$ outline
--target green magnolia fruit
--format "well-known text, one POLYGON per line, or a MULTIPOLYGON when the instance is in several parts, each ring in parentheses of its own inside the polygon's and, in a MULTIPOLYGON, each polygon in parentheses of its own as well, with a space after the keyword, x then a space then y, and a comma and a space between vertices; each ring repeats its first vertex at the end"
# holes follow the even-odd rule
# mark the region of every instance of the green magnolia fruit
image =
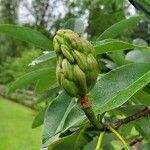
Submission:
POLYGON ((85 97, 85 96, 94 86, 96 82, 98 74, 98 65, 96 59, 96 55, 94 47, 92 46, 90 42, 81 37, 76 33, 70 30, 66 29, 62 29, 62 30, 57 31, 56 35, 53 40, 54 47, 57 57, 57 62, 56 75, 60 85, 64 88, 67 93, 71 96, 79 98, 85 97))

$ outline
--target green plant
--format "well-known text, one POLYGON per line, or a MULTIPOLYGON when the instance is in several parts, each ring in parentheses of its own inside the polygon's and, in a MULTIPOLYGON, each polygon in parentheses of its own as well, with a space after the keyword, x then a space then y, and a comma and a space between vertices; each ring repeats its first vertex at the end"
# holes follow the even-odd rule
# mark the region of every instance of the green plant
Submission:
MULTIPOLYGON (((136 62, 127 58, 125 51, 138 49, 143 53, 149 53, 150 48, 146 45, 126 42, 114 38, 118 35, 137 24, 144 16, 138 16, 132 18, 123 20, 115 24, 102 33, 96 40, 91 42, 96 51, 97 59, 103 61, 103 67, 111 69, 108 73, 104 71, 100 74, 93 89, 92 88, 88 91, 80 90, 81 93, 72 94, 66 87, 66 82, 63 86, 67 92, 67 93, 62 89, 57 82, 55 73, 56 71, 56 56, 53 50, 52 42, 43 35, 33 30, 24 27, 20 27, 12 25, 0 25, 0 32, 2 32, 18 38, 25 41, 30 42, 40 47, 50 51, 39 57, 33 61, 37 66, 42 63, 46 63, 49 61, 55 62, 49 67, 44 67, 31 72, 21 77, 11 84, 8 93, 12 92, 19 88, 24 88, 32 83, 36 83, 35 92, 41 95, 36 104, 46 102, 46 105, 36 117, 33 123, 33 127, 36 127, 44 123, 43 140, 43 149, 45 148, 57 150, 68 149, 100 149, 100 147, 104 149, 117 149, 115 142, 117 142, 119 149, 123 148, 128 149, 139 139, 143 141, 141 146, 144 147, 144 144, 148 144, 150 140, 150 127, 145 128, 145 124, 149 125, 149 118, 150 110, 148 106, 150 105, 149 97, 150 67, 150 62, 148 61, 136 62), (78 102, 77 98, 84 98, 84 101, 87 93, 90 100, 91 100, 90 111, 86 109, 81 110, 81 106, 78 102), (105 54, 107 57, 102 58, 100 54, 105 54), (124 144, 120 144, 115 137, 116 137, 124 144), (67 95, 68 92, 71 96, 67 95)), ((79 30, 79 38, 82 37, 80 23, 79 30)), ((77 32, 78 21, 75 21, 76 33, 77 32)), ((60 50, 56 48, 58 43, 54 42, 55 50, 60 50)), ((76 88, 80 88, 84 84, 80 83, 76 88)), ((57 57, 60 57, 61 53, 57 53, 57 57)), ((82 48, 88 49, 85 44, 82 48)), ((66 42, 63 41, 65 47, 66 49, 66 42)), ((80 46, 80 42, 75 46, 80 46)), ((69 74, 70 76, 70 69, 67 73, 69 74)), ((61 40, 65 40, 63 36, 61 40)), ((72 26, 72 31, 75 26, 72 26)), ((73 45, 67 45, 68 47, 73 45)), ((66 58, 69 55, 65 55, 66 58)), ((78 62, 81 63, 82 60, 78 62)), ((89 73, 87 72, 85 76, 89 73)))
POLYGON ((3 62, 0 66, 0 73, 1 71, 0 78, 0 84, 4 84, 9 83, 12 81, 13 81, 22 75, 33 70, 34 69, 36 69, 36 65, 35 67, 29 67, 27 68, 28 64, 34 59, 39 56, 42 52, 41 50, 32 48, 31 50, 30 48, 30 52, 28 49, 25 49, 22 53, 20 57, 12 58, 13 57, 8 57, 6 61, 3 62), (25 69, 26 67, 27 69, 25 69))

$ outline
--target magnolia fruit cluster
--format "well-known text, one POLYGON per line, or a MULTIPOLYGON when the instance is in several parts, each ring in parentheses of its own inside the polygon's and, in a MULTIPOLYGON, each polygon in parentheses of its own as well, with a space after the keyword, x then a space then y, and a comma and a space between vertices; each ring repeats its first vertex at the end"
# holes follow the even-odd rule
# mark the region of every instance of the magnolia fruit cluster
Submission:
POLYGON ((59 83, 65 90, 70 96, 76 97, 80 98, 85 96, 94 86, 96 82, 98 74, 98 63, 97 65, 95 50, 91 43, 72 31, 67 29, 62 29, 57 32, 56 35, 53 40, 54 48, 56 52, 57 58, 57 64, 56 73, 59 83))

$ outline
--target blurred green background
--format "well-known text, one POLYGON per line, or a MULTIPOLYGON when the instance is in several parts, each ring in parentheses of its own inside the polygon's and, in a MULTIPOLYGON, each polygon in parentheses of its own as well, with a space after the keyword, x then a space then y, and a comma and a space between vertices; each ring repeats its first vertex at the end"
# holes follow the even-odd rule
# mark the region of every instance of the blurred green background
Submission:
POLYGON ((40 149, 41 143, 42 128, 41 127, 34 129, 31 128, 32 122, 34 117, 36 113, 30 109, 13 102, 10 101, 0 97, 0 120, 1 118, 0 125, 0 149, 3 150, 35 150, 40 149))

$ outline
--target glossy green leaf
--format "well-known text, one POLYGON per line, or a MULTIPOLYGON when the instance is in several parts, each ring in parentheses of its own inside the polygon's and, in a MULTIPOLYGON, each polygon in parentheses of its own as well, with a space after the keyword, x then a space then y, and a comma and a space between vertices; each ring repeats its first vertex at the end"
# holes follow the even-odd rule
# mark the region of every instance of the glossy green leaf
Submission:
POLYGON ((150 47, 136 45, 126 42, 118 40, 104 40, 104 42, 96 42, 98 43, 94 45, 95 49, 96 49, 96 53, 99 54, 105 53, 108 52, 120 51, 134 49, 134 48, 143 49, 143 48, 149 50, 150 50, 150 47))
POLYGON ((94 137, 92 141, 91 141, 87 144, 84 146, 84 150, 94 150, 96 147, 98 139, 98 137, 94 137))
POLYGON ((136 128, 144 138, 148 139, 150 143, 150 116, 145 116, 147 117, 143 117, 135 121, 134 121, 136 128))
POLYGON ((74 149, 72 150, 82 149, 85 144, 87 144, 87 141, 84 136, 83 131, 84 130, 80 130, 80 131, 74 133, 68 136, 61 138, 58 140, 49 145, 48 150, 52 150, 50 149, 57 150, 69 150, 74 149))
POLYGON ((41 69, 34 71, 31 72, 26 74, 19 78, 11 84, 8 90, 8 93, 14 92, 15 90, 20 88, 24 88, 28 86, 32 83, 35 83, 41 79, 45 78, 45 76, 49 76, 49 79, 51 80, 47 81, 49 83, 49 87, 56 81, 55 70, 55 68, 43 68, 45 69, 41 69))
POLYGON ((72 115, 71 110, 74 110, 74 107, 77 107, 77 103, 76 103, 74 98, 72 98, 69 96, 64 92, 62 92, 53 102, 48 108, 46 112, 44 124, 43 140, 46 141, 53 136, 60 132, 64 131, 73 125, 77 122, 83 119, 84 114, 80 108, 76 109, 76 111, 73 111, 74 112, 72 115), (70 114, 71 112, 71 114, 69 118, 68 119, 68 114, 70 114))
POLYGON ((5 24, 1 24, 0 27, 0 32, 9 35, 18 39, 24 41, 31 43, 41 48, 43 48, 47 50, 53 50, 53 46, 52 41, 50 41, 47 37, 42 34, 41 33, 29 28, 20 26, 12 25, 5 24))
POLYGON ((91 41, 92 45, 95 47, 100 46, 98 45, 104 44, 110 42, 118 40, 116 39, 107 39, 103 40, 99 41, 100 40, 95 41, 91 41))
POLYGON ((107 55, 118 65, 120 66, 126 64, 130 63, 126 60, 125 59, 125 53, 124 55, 123 51, 118 51, 116 52, 108 53, 107 55))
MULTIPOLYGON (((125 124, 119 128, 119 132, 122 136, 125 140, 126 139, 132 136, 132 129, 134 126, 132 122, 131 123, 125 124)), ((128 111, 129 111, 129 110, 128 109, 128 111)))
POLYGON ((116 23, 111 26, 101 34, 98 38, 98 40, 102 40, 110 38, 114 38, 120 34, 124 31, 128 29, 130 29, 138 23, 143 17, 144 16, 135 16, 137 17, 133 17, 128 19, 121 20, 121 21, 116 23))
POLYGON ((64 130, 66 130, 73 126, 80 126, 83 122, 84 120, 85 122, 83 123, 86 123, 85 119, 86 119, 86 117, 84 113, 81 109, 77 103, 76 102, 76 106, 75 104, 74 106, 71 110, 67 117, 66 118, 64 126, 64 130))
POLYGON ((34 60, 28 65, 30 66, 31 65, 35 65, 46 61, 50 60, 57 57, 56 56, 56 55, 54 51, 48 52, 46 51, 45 53, 34 60))
POLYGON ((135 105, 124 105, 117 108, 115 110, 119 111, 120 113, 126 116, 130 116, 138 112, 143 110, 146 106, 139 104, 135 105))
POLYGON ((145 105, 150 106, 150 94, 142 90, 141 90, 136 93, 135 94, 133 97, 132 101, 137 104, 141 104, 145 105))
POLYGON ((144 87, 143 90, 146 92, 150 94, 150 83, 144 87))
POLYGON ((45 101, 52 101, 53 97, 56 96, 56 93, 57 95, 60 90, 61 89, 57 82, 53 84, 48 90, 44 91, 38 99, 34 104, 38 104, 45 101))
MULTIPOLYGON (((102 148, 105 150, 109 149, 113 150, 112 145, 111 147, 111 143, 114 139, 115 141, 115 138, 113 134, 111 133, 107 134, 107 132, 104 136, 101 147, 102 148)), ((97 144, 98 138, 98 136, 97 136, 93 138, 93 140, 89 142, 89 143, 84 146, 84 150, 95 150, 97 144)))
POLYGON ((44 78, 40 78, 36 84, 35 88, 35 92, 36 94, 40 94, 46 90, 47 90, 51 87, 50 86, 57 82, 56 75, 54 74, 47 74, 49 73, 45 74, 46 75, 42 77, 44 78))
POLYGON ((105 75, 98 81, 96 85, 92 91, 93 99, 93 106, 96 113, 102 113, 111 110, 120 106, 124 103, 140 89, 150 82, 150 63, 137 63, 133 64, 130 64, 116 69, 110 72, 105 75))
POLYGON ((35 128, 43 124, 44 120, 44 118, 47 107, 43 109, 36 115, 38 116, 35 116, 35 117, 32 124, 32 128, 35 128))

